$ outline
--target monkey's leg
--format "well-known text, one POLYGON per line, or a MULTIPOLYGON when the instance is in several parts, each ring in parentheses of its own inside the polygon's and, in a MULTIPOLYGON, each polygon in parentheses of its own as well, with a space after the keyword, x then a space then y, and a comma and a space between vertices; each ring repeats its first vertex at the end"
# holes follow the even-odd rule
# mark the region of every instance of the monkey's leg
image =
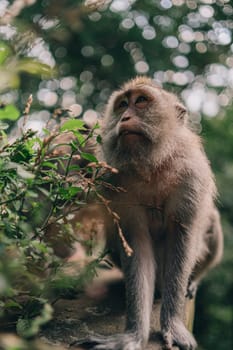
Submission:
POLYGON ((126 326, 126 331, 134 333, 137 339, 140 339, 141 344, 145 344, 148 340, 150 327, 150 319, 154 295, 155 278, 156 270, 153 247, 149 233, 144 230, 137 236, 134 234, 132 242, 132 247, 134 251, 132 257, 127 257, 123 251, 122 254, 122 265, 125 276, 126 294, 126 301, 127 305, 126 314, 127 319, 126 326))
MULTIPOLYGON (((155 277, 155 265, 153 249, 149 234, 144 229, 144 232, 133 232, 130 235, 126 233, 126 237, 130 237, 128 241, 133 250, 133 255, 129 258, 125 252, 121 242, 119 242, 121 253, 120 253, 122 268, 125 276, 126 292, 126 329, 125 333, 113 335, 108 337, 102 336, 97 336, 91 337, 86 342, 86 348, 94 350, 141 350, 148 341, 150 326, 150 319, 153 301, 155 277)), ((81 345, 85 347, 85 342, 81 345)), ((125 233, 124 226, 122 231, 125 233)))
POLYGON ((195 241, 193 241, 193 236, 195 239, 195 232, 189 232, 180 225, 173 222, 173 229, 169 230, 167 234, 167 239, 165 269, 164 283, 162 293, 162 303, 160 320, 161 322, 161 329, 166 346, 167 349, 171 349, 173 345, 177 345, 181 350, 191 350, 195 349, 197 345, 195 340, 191 333, 187 330, 182 321, 183 317, 185 297, 188 280, 191 273, 193 264, 192 259, 195 255, 192 251, 192 247, 195 247, 195 241))

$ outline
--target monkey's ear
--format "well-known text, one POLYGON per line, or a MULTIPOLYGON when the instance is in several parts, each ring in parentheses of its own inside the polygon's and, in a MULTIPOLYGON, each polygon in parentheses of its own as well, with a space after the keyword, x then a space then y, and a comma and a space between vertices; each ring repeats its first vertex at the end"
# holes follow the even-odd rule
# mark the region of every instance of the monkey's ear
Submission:
POLYGON ((181 122, 185 120, 186 115, 187 111, 184 105, 178 102, 175 105, 177 119, 181 121, 181 122))

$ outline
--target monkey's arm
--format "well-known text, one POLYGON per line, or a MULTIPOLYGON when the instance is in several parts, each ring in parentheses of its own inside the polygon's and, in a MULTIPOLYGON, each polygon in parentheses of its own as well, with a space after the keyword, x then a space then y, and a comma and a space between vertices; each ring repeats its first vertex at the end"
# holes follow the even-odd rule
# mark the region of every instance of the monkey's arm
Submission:
POLYGON ((121 267, 124 273, 126 293, 126 328, 124 333, 107 336, 92 336, 87 340, 86 344, 82 344, 82 346, 87 344, 89 349, 96 350, 140 350, 144 347, 148 340, 150 328, 150 320, 154 295, 155 275, 155 265, 153 247, 144 216, 141 210, 127 208, 127 215, 121 215, 120 210, 115 209, 124 220, 120 222, 121 228, 128 243, 133 250, 132 257, 127 256, 118 235, 117 231, 113 229, 107 234, 114 238, 109 244, 109 248, 114 247, 120 256, 121 267))
POLYGON ((148 341, 150 326, 150 319, 154 294, 155 276, 155 265, 153 248, 150 236, 148 232, 145 229, 140 232, 140 226, 136 229, 134 229, 130 236, 130 244, 133 250, 133 255, 128 258, 122 249, 122 268, 125 276, 126 294, 126 331, 134 334, 141 344, 145 345, 148 341))
POLYGON ((209 270, 219 263, 222 257, 223 253, 223 236, 221 224, 220 217, 218 210, 214 207, 210 217, 210 222, 205 233, 204 241, 207 248, 206 252, 201 259, 199 259, 190 277, 188 286, 187 295, 190 298, 194 298, 198 285, 200 281, 205 275, 209 270))
POLYGON ((164 339, 168 349, 171 349, 172 345, 178 345, 181 349, 188 350, 196 349, 196 344, 195 340, 189 331, 185 327, 182 321, 183 317, 185 297, 187 288, 188 280, 192 270, 192 263, 189 259, 190 252, 189 247, 192 243, 190 238, 191 234, 187 233, 183 228, 178 227, 178 225, 174 225, 176 227, 173 232, 169 234, 169 247, 166 248, 166 254, 164 283, 162 293, 161 322, 161 328, 164 339))
POLYGON ((196 343, 194 338, 191 334, 185 327, 182 321, 184 309, 184 304, 188 281, 200 253, 201 245, 201 236, 205 219, 203 215, 207 215, 206 208, 211 200, 208 194, 200 191, 196 186, 192 188, 189 184, 182 183, 182 188, 179 188, 173 197, 177 201, 172 203, 167 217, 166 250, 165 271, 162 295, 161 322, 161 328, 168 350, 174 345, 178 345, 181 349, 188 350, 196 349, 196 343))
MULTIPOLYGON (((148 340, 150 328, 150 320, 154 295, 155 275, 155 265, 153 247, 148 229, 144 212, 140 209, 132 208, 127 208, 127 215, 121 213, 122 208, 117 211, 122 219, 120 223, 122 229, 125 237, 130 246, 133 250, 133 254, 129 257, 122 246, 122 241, 117 244, 120 255, 121 267, 124 273, 126 293, 126 333, 113 336, 112 339, 115 339, 115 344, 110 348, 109 338, 106 341, 106 349, 123 350, 139 350, 144 347, 148 340)), ((116 233, 117 240, 120 236, 116 233)))

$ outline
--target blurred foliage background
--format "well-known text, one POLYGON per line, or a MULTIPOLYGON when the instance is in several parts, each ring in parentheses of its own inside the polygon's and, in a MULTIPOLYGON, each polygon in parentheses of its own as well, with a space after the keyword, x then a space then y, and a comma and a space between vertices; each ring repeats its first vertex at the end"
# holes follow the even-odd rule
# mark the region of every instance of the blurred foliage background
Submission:
POLYGON ((232 275, 233 221, 233 55, 232 33, 233 27, 233 3, 229 0, 115 0, 111 1, 45 0, 18 0, 12 1, 0 0, 0 128, 13 137, 17 136, 19 128, 36 130, 40 133, 57 108, 69 109, 72 115, 89 121, 99 117, 112 90, 128 79, 138 74, 146 74, 153 78, 165 88, 178 93, 189 110, 192 127, 203 135, 205 147, 216 175, 219 192, 218 205, 221 211, 225 238, 225 252, 222 264, 212 272, 203 282, 198 292, 196 317, 194 330, 200 345, 200 349, 209 349, 228 350, 232 348, 232 311, 233 279, 232 275), (30 94, 33 94, 33 103, 27 121, 23 123, 22 112, 30 94))

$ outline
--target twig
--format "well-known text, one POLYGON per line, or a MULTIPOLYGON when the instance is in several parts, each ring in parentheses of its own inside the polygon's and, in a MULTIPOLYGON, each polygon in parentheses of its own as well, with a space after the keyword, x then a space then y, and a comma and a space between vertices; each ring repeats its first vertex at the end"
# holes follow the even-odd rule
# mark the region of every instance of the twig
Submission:
POLYGON ((30 111, 31 106, 33 101, 33 97, 32 94, 30 94, 26 103, 25 108, 23 112, 24 115, 28 115, 30 111))
POLYGON ((125 238, 122 230, 120 226, 120 218, 118 214, 111 209, 109 205, 110 201, 109 201, 103 197, 103 196, 96 192, 97 197, 100 198, 100 199, 104 205, 111 216, 112 216, 113 220, 117 227, 119 236, 122 242, 124 249, 128 257, 132 256, 133 252, 132 248, 130 247, 125 238))

